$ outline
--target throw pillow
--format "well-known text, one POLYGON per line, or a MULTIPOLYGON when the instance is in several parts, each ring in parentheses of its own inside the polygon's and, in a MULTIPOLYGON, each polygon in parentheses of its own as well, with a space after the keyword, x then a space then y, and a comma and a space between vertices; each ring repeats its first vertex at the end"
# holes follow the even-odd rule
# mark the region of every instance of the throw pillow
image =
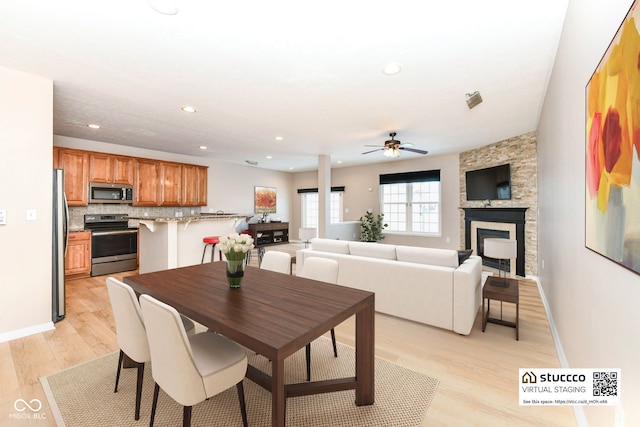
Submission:
POLYGON ((473 252, 473 249, 468 249, 466 250, 458 250, 458 257, 459 265, 461 265, 466 259, 470 257, 473 252))

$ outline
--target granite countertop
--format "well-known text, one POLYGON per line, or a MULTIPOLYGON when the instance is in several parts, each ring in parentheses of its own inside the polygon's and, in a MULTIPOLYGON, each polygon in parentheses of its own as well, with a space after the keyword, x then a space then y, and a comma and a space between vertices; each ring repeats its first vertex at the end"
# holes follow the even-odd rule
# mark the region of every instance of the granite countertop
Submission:
POLYGON ((230 219, 249 218, 253 215, 239 214, 201 214, 203 215, 198 215, 178 217, 162 217, 140 216, 128 216, 128 220, 148 221, 165 222, 187 222, 207 220, 221 220, 230 219))

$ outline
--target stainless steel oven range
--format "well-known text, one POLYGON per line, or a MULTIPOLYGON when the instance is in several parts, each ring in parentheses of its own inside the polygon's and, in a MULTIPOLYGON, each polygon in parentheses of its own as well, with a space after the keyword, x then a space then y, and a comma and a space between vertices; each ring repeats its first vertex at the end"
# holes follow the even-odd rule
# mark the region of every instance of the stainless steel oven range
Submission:
POLYGON ((128 228, 127 214, 85 214, 84 219, 84 229, 92 231, 92 261, 91 276, 96 276, 137 269, 137 236, 138 230, 134 228, 128 228))

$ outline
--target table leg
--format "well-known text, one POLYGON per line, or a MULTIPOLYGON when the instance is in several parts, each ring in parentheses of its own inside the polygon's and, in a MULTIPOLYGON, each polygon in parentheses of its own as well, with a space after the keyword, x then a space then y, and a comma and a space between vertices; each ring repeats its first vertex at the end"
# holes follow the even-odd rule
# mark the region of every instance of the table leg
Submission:
POLYGON ((284 360, 274 359, 271 364, 272 366, 272 381, 271 385, 272 389, 271 391, 272 397, 272 427, 285 427, 286 401, 284 377, 284 360))
POLYGON ((375 317, 374 312, 374 302, 372 301, 370 305, 356 314, 356 405, 360 406, 373 404, 375 397, 375 350, 374 339, 375 335, 374 324, 375 317))

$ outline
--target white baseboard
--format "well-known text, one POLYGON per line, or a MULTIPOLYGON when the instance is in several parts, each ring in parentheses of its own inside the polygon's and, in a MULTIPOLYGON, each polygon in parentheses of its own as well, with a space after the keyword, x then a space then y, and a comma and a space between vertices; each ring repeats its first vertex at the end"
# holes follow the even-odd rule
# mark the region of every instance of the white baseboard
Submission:
POLYGON ((42 324, 32 326, 3 333, 0 334, 0 343, 9 341, 39 333, 55 329, 53 322, 47 322, 42 324))
MULTIPOLYGON (((555 323, 549 307, 547 299, 538 277, 536 276, 527 276, 527 279, 533 280, 536 282, 539 292, 547 317, 559 360, 562 368, 570 368, 570 367, 563 349, 555 323)), ((580 427, 588 427, 588 423, 582 406, 574 405, 573 408, 577 424, 580 427)))

